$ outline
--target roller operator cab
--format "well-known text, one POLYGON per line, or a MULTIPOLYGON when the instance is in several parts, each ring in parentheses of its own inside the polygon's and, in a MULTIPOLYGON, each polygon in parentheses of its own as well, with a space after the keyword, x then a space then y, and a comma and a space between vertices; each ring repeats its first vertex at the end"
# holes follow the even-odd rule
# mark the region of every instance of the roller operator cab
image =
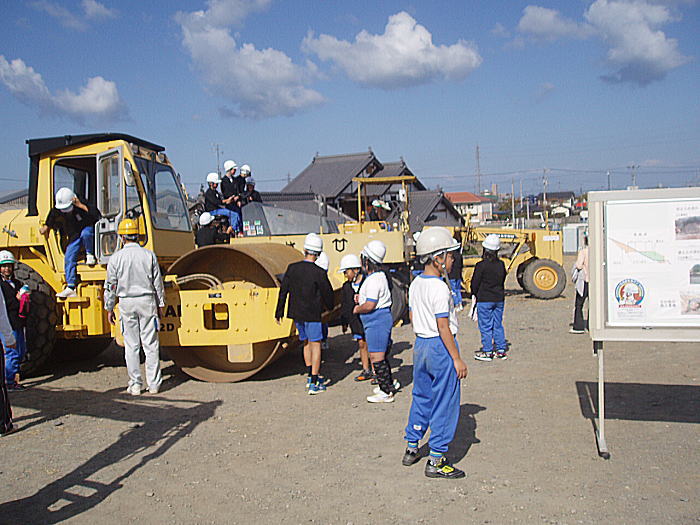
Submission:
POLYGON ((140 244, 155 252, 163 269, 195 247, 185 199, 179 179, 161 146, 124 134, 105 133, 54 137, 27 140, 30 164, 27 208, 6 211, 0 215, 1 234, 0 245, 12 251, 19 261, 16 270, 18 278, 31 286, 32 307, 27 329, 28 359, 24 366, 25 373, 35 370, 43 364, 55 349, 58 358, 79 358, 99 353, 112 340, 112 327, 107 321, 102 298, 107 263, 110 257, 121 246, 117 231, 118 222, 126 217, 136 218, 139 224, 140 244), (62 187, 70 188, 82 202, 96 207, 102 216, 95 226, 95 253, 97 265, 87 266, 83 255, 77 266, 78 276, 77 297, 56 300, 56 293, 65 287, 64 257, 66 245, 59 233, 51 229, 47 235, 40 235, 39 230, 55 203, 55 194, 62 187))

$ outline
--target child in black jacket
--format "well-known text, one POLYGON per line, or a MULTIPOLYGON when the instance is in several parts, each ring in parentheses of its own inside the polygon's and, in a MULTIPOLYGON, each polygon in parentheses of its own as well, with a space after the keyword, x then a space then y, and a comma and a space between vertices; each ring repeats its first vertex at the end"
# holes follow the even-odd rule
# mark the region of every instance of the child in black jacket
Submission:
POLYGON ((356 297, 358 293, 365 276, 362 272, 361 263, 358 256, 352 254, 342 257, 339 271, 343 272, 347 280, 344 284, 341 290, 341 319, 344 334, 349 328, 353 336, 353 339, 358 341, 359 352, 363 369, 360 375, 355 377, 355 381, 364 381, 372 379, 374 375, 370 362, 366 339, 363 325, 358 314, 352 313, 356 303, 356 297))

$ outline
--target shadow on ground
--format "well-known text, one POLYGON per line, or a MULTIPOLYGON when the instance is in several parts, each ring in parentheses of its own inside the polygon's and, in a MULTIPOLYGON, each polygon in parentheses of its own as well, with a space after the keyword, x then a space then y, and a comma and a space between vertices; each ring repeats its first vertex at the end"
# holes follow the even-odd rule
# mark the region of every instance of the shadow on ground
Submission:
POLYGON ((39 415, 19 418, 21 431, 40 422, 51 421, 68 413, 72 414, 132 423, 128 429, 122 432, 113 443, 63 476, 50 483, 28 497, 0 504, 0 516, 9 517, 16 523, 57 523, 74 517, 94 507, 121 488, 131 475, 153 460, 163 455, 181 439, 189 434, 200 424, 213 416, 221 401, 206 402, 168 399, 161 397, 126 398, 120 391, 98 392, 94 391, 53 389, 37 387, 12 398, 13 405, 37 411, 39 415), (117 473, 109 482, 103 480, 112 476, 117 473), (22 424, 23 420, 31 423, 22 424))
MULTIPOLYGON (((691 423, 700 423, 700 386, 686 385, 657 384, 625 383, 605 382, 605 419, 691 423)), ((592 420, 598 418, 598 384, 594 382, 577 381, 576 386, 583 417, 592 420)))

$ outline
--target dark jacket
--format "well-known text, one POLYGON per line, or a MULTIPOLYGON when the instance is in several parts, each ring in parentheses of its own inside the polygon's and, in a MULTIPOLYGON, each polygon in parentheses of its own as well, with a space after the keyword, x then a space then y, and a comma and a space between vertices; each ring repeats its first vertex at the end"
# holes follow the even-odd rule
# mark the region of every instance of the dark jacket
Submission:
POLYGON ((463 262, 462 255, 462 250, 460 249, 454 251, 454 262, 451 270, 448 274, 448 278, 451 280, 462 279, 463 262))
POLYGON ((205 200, 204 204, 205 206, 205 211, 210 212, 219 209, 225 208, 224 204, 223 204, 221 195, 216 189, 208 188, 205 192, 204 196, 205 200))
POLYGON ((229 239, 229 235, 220 231, 214 226, 209 225, 198 228, 195 238, 195 242, 198 247, 202 247, 215 244, 221 244, 226 243, 229 239))
POLYGON ((476 297, 478 303, 493 302, 503 302, 505 298, 504 284, 506 276, 506 271, 504 263, 500 260, 493 260, 485 259, 476 264, 471 282, 471 294, 476 297))
MULTIPOLYGON (((221 181, 220 187, 224 200, 234 195, 240 195, 240 185, 237 180, 241 177, 237 177, 229 178, 228 176, 224 176, 221 181)), ((235 200, 224 206, 227 208, 234 211, 238 211, 238 206, 235 200)))
POLYGON ((85 227, 92 226, 100 219, 101 215, 96 206, 87 205, 88 211, 84 211, 76 206, 69 213, 65 213, 53 207, 47 216, 45 223, 49 228, 58 230, 63 237, 67 238, 69 243, 78 238, 85 227))
POLYGON ((332 310, 334 305, 334 294, 326 272, 314 263, 307 261, 300 261, 289 265, 281 283, 275 317, 280 318, 284 317, 285 304, 289 295, 289 300, 286 317, 301 322, 320 322, 322 312, 332 310))
POLYGON ((250 202, 257 202, 262 203, 261 193, 255 190, 253 190, 249 192, 248 191, 244 192, 241 197, 242 205, 246 205, 250 202))
POLYGON ((356 293, 350 281, 345 281, 341 290, 341 320, 342 324, 348 326, 353 334, 364 336, 364 328, 358 314, 354 314, 353 310, 356 304, 354 298, 356 293))
POLYGON ((23 283, 13 277, 8 281, 1 277, 0 278, 0 287, 2 290, 8 316, 12 330, 18 330, 25 326, 25 321, 19 315, 20 303, 17 298, 17 294, 23 286, 23 283))

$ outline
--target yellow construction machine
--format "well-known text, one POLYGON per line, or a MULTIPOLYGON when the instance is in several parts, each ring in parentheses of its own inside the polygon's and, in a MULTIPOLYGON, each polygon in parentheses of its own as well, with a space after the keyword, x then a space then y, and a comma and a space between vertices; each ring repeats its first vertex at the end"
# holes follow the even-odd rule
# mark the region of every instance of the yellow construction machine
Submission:
POLYGON ((563 268, 563 245, 561 232, 557 231, 530 229, 508 229, 484 227, 466 227, 461 229, 463 236, 464 255, 463 260, 463 282, 465 289, 469 291, 469 285, 476 263, 480 261, 481 243, 489 234, 497 234, 501 240, 501 249, 498 256, 505 262, 507 272, 516 271, 516 277, 519 284, 523 289, 534 297, 542 299, 551 299, 560 296, 566 285, 566 274, 563 268))
MULTIPOLYGON (((10 249, 17 257, 16 276, 31 287, 31 306, 27 326, 28 359, 23 365, 24 374, 38 370, 52 354, 60 358, 81 358, 100 353, 113 338, 121 339, 118 327, 109 324, 103 305, 103 287, 108 259, 121 246, 116 226, 125 216, 138 220, 141 245, 155 252, 163 271, 166 289, 166 306, 160 333, 161 346, 168 350, 176 365, 190 375, 206 381, 231 382, 248 378, 276 359, 297 337, 290 319, 278 324, 273 320, 280 282, 287 265, 302 258, 303 232, 284 235, 258 235, 232 240, 230 244, 194 249, 194 237, 182 185, 162 146, 125 134, 103 133, 62 136, 27 140, 30 164, 27 208, 6 211, 0 214, 0 249, 10 249), (96 206, 103 216, 95 226, 96 265, 78 264, 77 298, 57 299, 55 294, 65 286, 64 260, 65 246, 57 232, 38 233, 54 203, 54 195, 61 186, 71 188, 82 202, 96 206)), ((413 244, 408 229, 407 185, 411 177, 357 179, 359 221, 338 225, 334 231, 321 231, 330 261, 329 275, 336 290, 343 282, 337 270, 341 256, 350 253, 358 254, 370 239, 381 239, 388 247, 386 259, 394 284, 394 318, 403 316, 413 244), (368 184, 400 184, 402 188, 398 219, 394 222, 362 220, 362 187, 368 184)), ((518 263, 526 283, 532 254, 523 255, 521 242, 508 268, 518 263)), ((533 232, 524 243, 539 250, 540 232, 533 232)))

